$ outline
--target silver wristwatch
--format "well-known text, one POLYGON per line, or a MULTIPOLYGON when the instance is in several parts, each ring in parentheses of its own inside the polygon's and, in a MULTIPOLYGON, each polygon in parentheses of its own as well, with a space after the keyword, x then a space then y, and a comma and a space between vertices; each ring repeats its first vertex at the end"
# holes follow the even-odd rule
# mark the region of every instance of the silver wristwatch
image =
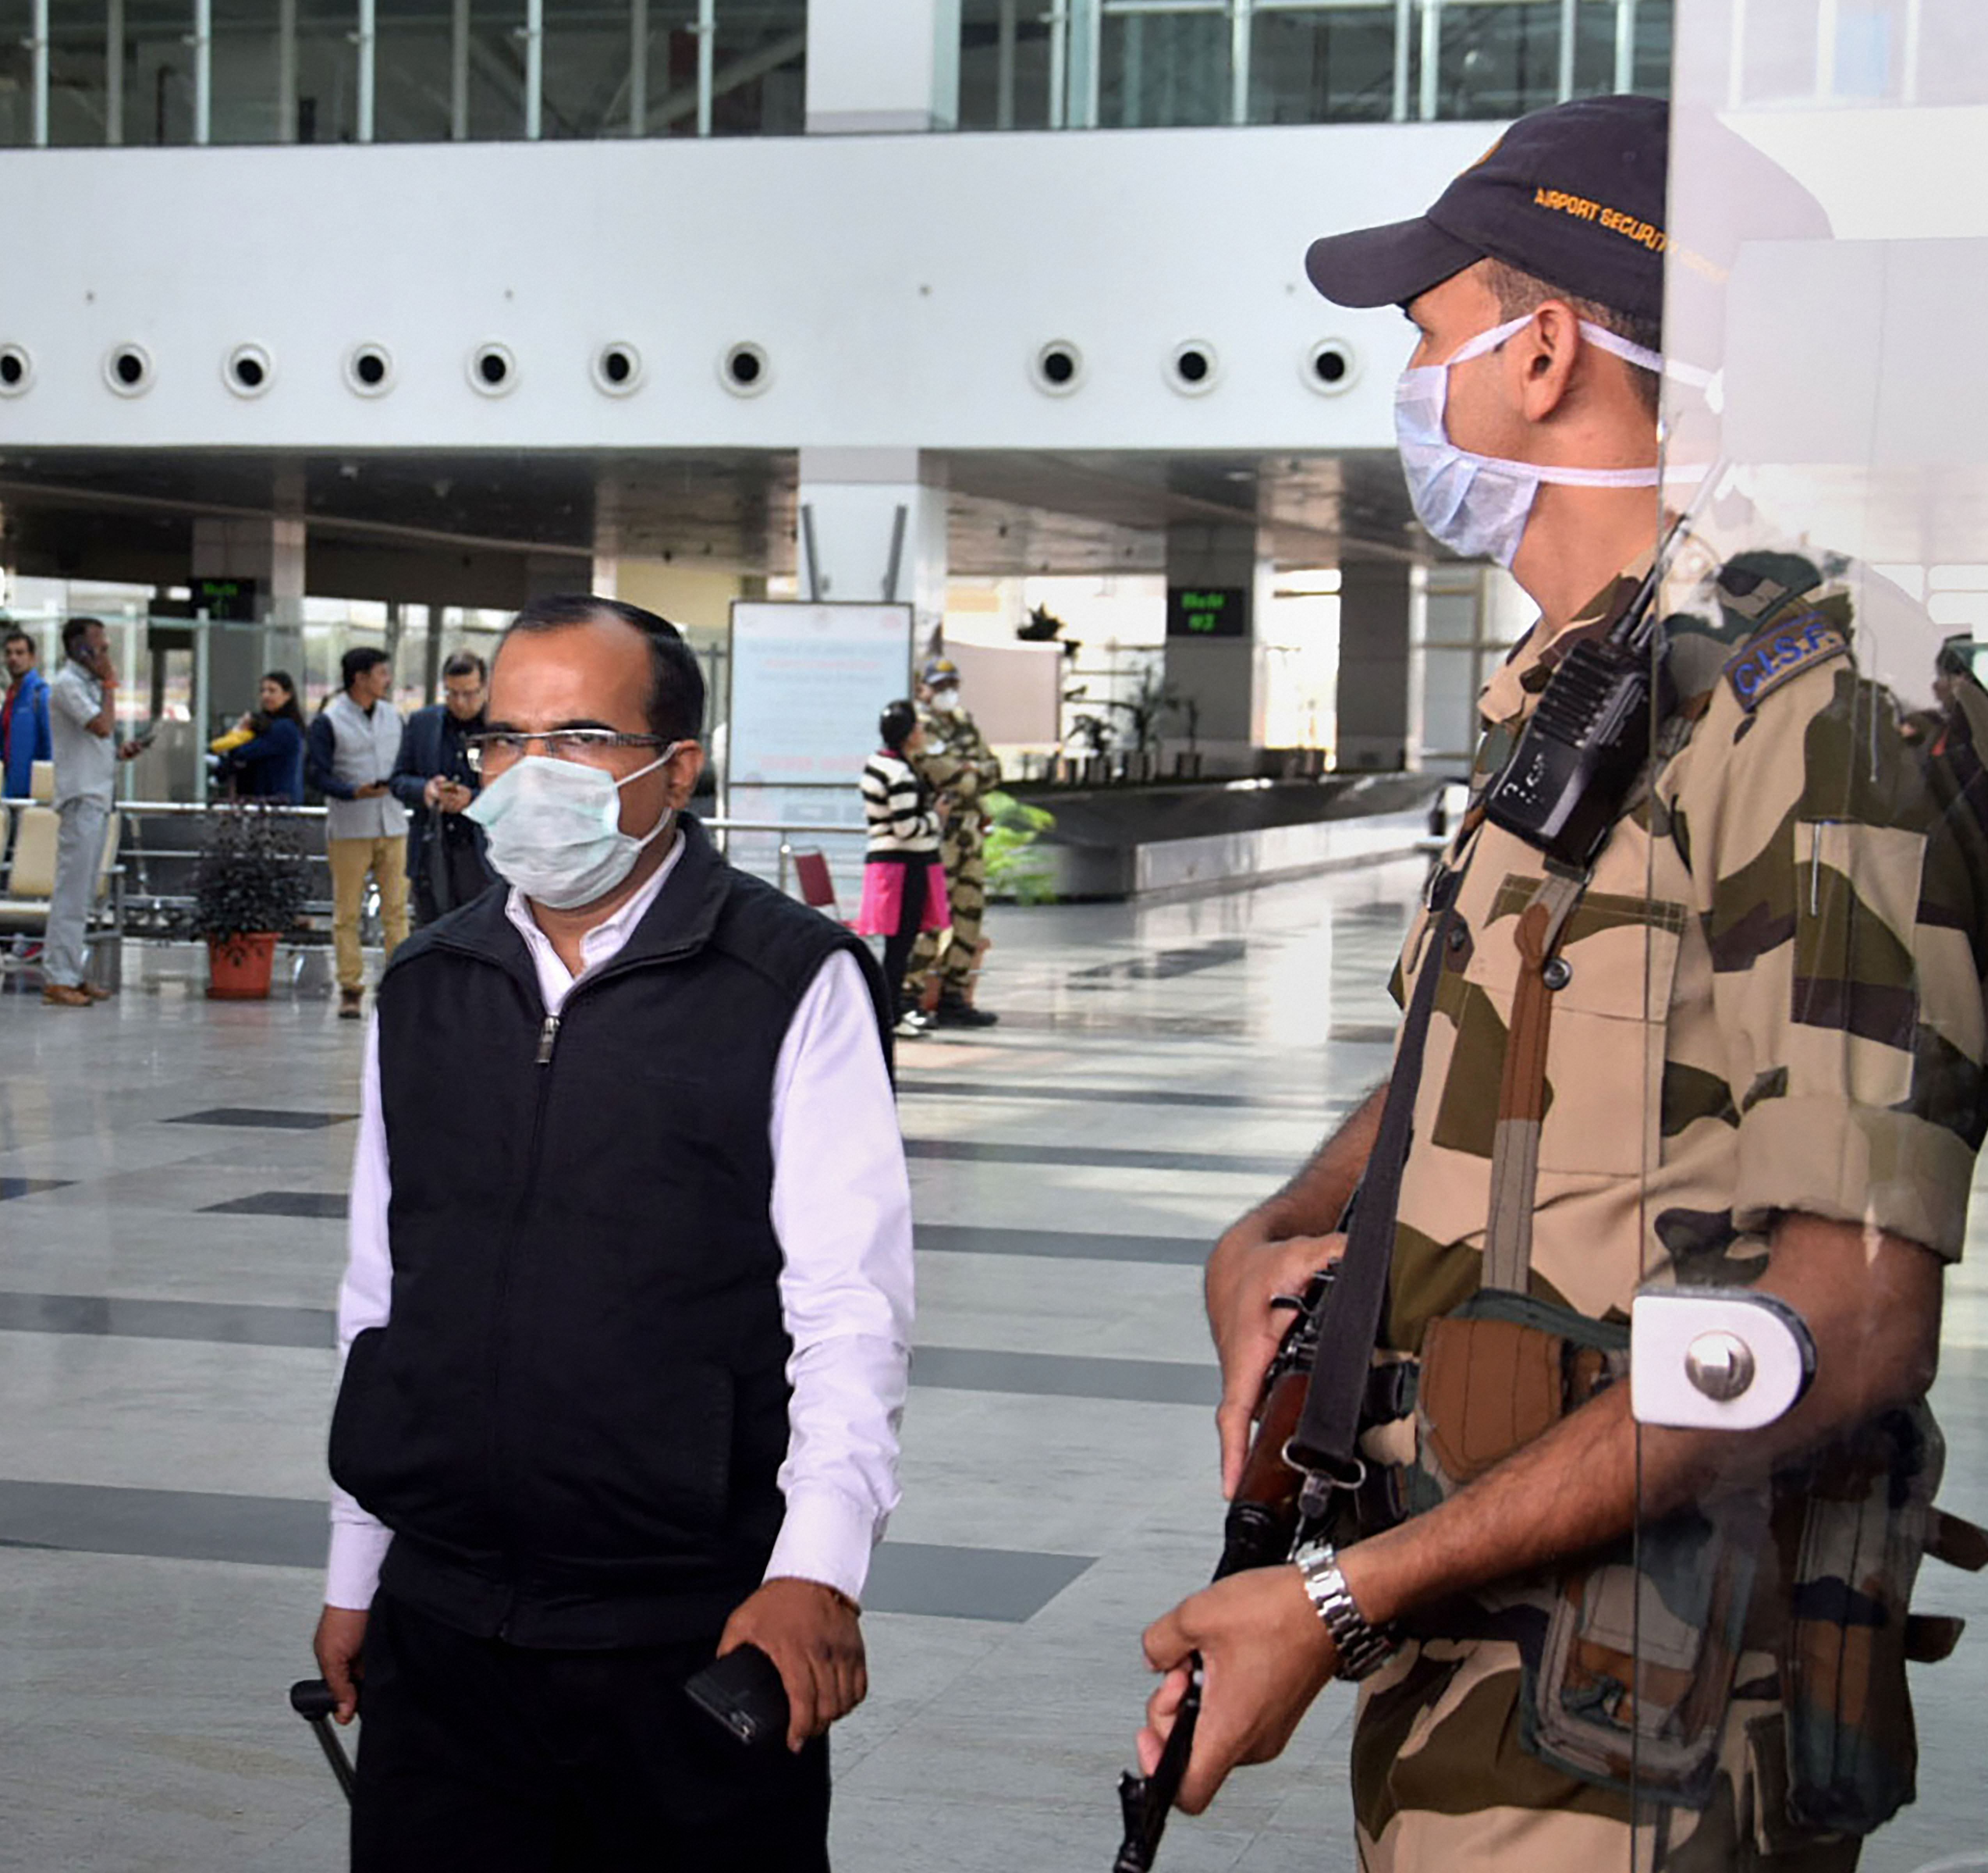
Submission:
POLYGON ((1338 1659, 1338 1677, 1354 1682, 1368 1676, 1382 1664, 1395 1648, 1395 1641, 1388 1631, 1372 1627, 1361 1614, 1347 1585, 1335 1549, 1330 1543, 1321 1539, 1306 1542, 1294 1550, 1291 1559, 1298 1567, 1307 1597, 1334 1641, 1338 1659))

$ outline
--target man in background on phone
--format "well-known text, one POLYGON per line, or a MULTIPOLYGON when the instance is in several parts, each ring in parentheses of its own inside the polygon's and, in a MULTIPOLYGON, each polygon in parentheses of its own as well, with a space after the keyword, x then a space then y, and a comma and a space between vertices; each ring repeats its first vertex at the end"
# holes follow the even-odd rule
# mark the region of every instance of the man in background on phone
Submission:
POLYGON ((392 686, 392 665, 385 651, 370 645, 347 650, 341 662, 342 690, 311 723, 306 736, 306 779, 324 795, 327 808, 326 842, 333 889, 333 937, 341 1018, 358 1020, 363 1014, 363 964, 360 938, 361 909, 369 872, 379 888, 385 963, 407 933, 406 844, 407 815, 389 786, 402 742, 402 720, 387 699, 392 686))
POLYGON ((85 941, 90 909, 103 867, 105 838, 114 799, 117 766, 142 750, 141 741, 117 740, 117 680, 103 625, 94 618, 73 618, 62 628, 65 662, 49 689, 56 808, 59 818, 55 879, 47 921, 42 999, 46 1005, 79 1008, 109 997, 110 990, 84 980, 85 941))
POLYGON ((536 600, 513 623, 494 656, 475 814, 508 884, 414 935, 384 976, 369 1035, 339 1331, 346 1358, 332 1429, 333 1541, 316 1654, 343 1722, 363 1702, 353 1829, 354 1873, 825 1873, 829 1790, 826 1730, 866 1692, 858 1601, 897 1489, 898 1425, 907 1384, 912 1285, 909 1190, 887 1067, 884 986, 858 938, 726 862, 685 808, 701 770, 704 683, 695 657, 664 620, 610 599, 536 600), (745 1747, 685 1695, 688 1680, 749 1644, 776 1667, 789 1708, 784 1739, 745 1747))
POLYGON ((465 813, 481 789, 470 764, 466 738, 484 727, 487 672, 482 657, 461 650, 448 658, 441 669, 444 700, 416 712, 407 720, 390 781, 393 794, 414 815, 407 841, 407 862, 416 927, 423 926, 479 896, 495 879, 486 859, 483 829, 465 813))

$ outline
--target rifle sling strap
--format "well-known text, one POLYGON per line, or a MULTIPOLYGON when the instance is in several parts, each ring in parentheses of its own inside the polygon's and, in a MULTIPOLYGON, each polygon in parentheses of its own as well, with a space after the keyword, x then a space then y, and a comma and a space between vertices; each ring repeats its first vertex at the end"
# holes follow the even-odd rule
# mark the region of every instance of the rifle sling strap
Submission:
POLYGON ((1351 1485, 1361 1475, 1357 1447, 1362 1405, 1388 1287, 1401 1186, 1409 1146, 1428 1029, 1466 865, 1439 873, 1431 901, 1440 910, 1412 991, 1374 1146, 1370 1153, 1336 1279, 1327 1298, 1305 1402, 1290 1453, 1300 1465, 1351 1485))

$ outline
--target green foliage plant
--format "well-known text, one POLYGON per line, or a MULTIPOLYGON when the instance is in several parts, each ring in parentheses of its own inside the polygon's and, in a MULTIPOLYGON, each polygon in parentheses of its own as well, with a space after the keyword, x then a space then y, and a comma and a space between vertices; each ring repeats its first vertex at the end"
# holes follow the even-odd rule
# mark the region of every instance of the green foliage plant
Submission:
POLYGON ((1053 828, 1055 815, 1047 809, 1019 800, 1005 791, 996 791, 984 797, 989 818, 985 848, 988 888, 992 894, 1026 904, 1048 903, 1056 900, 1052 870, 1047 858, 1036 844, 1041 835, 1053 828))
POLYGON ((307 862, 297 824, 291 816, 255 804, 238 803, 218 808, 208 819, 194 874, 194 933, 230 943, 247 934, 287 933, 298 923, 308 900, 307 862))

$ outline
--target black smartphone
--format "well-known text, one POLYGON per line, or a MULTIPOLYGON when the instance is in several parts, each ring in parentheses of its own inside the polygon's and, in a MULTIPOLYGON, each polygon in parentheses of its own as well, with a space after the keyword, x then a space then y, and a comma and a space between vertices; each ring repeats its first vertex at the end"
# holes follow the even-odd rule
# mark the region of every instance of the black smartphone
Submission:
POLYGON ((778 1668, 763 1651, 748 1644, 735 1649, 693 1675, 684 1686, 687 1696, 743 1745, 760 1746, 783 1742, 789 1720, 789 1705, 778 1668))

